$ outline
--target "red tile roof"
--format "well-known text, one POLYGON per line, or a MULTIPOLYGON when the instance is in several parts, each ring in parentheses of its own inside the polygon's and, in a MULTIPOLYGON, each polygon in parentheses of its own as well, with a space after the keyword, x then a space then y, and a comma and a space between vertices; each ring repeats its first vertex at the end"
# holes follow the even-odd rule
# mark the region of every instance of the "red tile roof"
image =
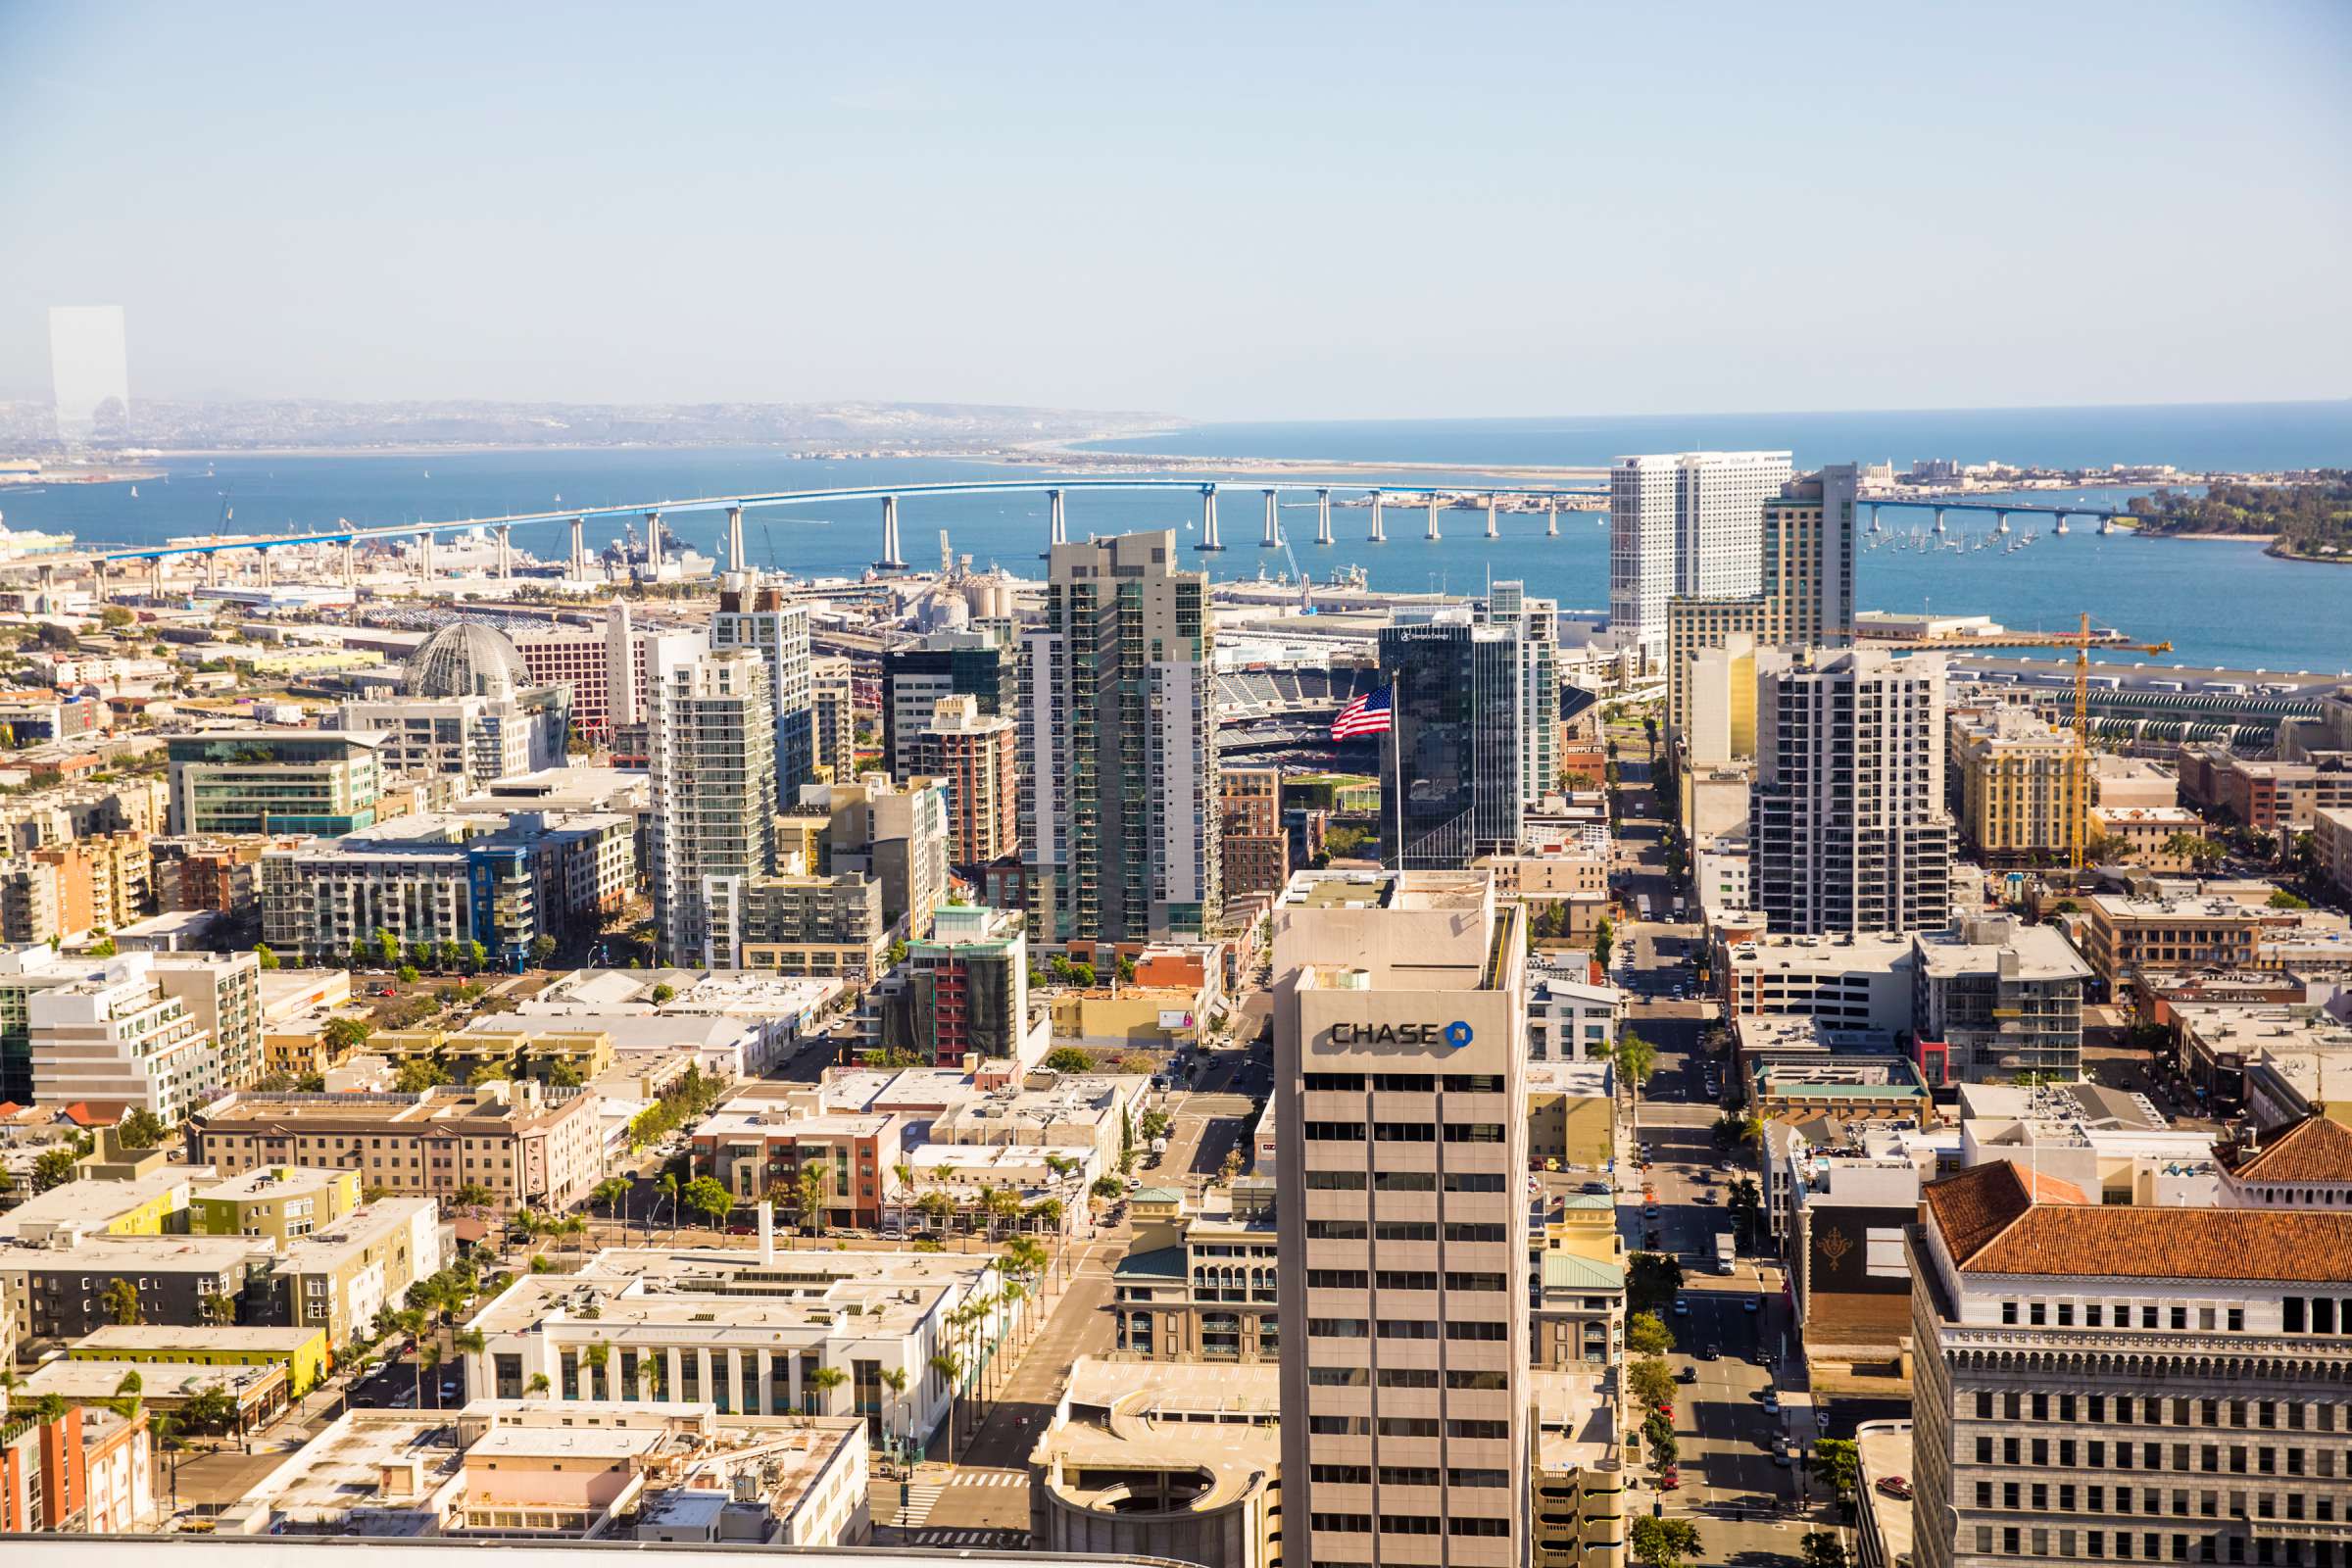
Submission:
POLYGON ((2008 1159, 1994 1159, 1925 1187, 1922 1192, 1932 1219, 1941 1228, 1947 1249, 1958 1265, 1963 1266, 2033 1209, 2035 1203, 2082 1205, 2088 1201, 2079 1188, 2060 1179, 2030 1171, 2008 1159))
POLYGON ((2280 1130, 2264 1135, 2253 1152, 2235 1155, 2234 1174, 2242 1181, 2267 1181, 2296 1183, 2352 1182, 2352 1128, 2321 1116, 2313 1116, 2280 1130))

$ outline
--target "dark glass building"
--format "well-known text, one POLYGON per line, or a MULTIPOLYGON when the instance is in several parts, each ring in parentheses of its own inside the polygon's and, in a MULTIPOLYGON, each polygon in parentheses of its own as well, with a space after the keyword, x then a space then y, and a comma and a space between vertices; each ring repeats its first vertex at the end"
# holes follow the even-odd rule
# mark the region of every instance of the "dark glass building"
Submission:
POLYGON ((934 704, 943 697, 974 696, 981 715, 1017 717, 1018 667, 1013 654, 984 630, 955 630, 930 634, 914 644, 886 651, 882 657, 881 692, 884 755, 894 778, 906 779, 919 772, 916 738, 931 723, 934 704))
POLYGON ((1516 853, 1521 832, 1521 653, 1517 630, 1511 626, 1472 624, 1467 618, 1385 628, 1379 636, 1381 678, 1393 688, 1393 723, 1383 747, 1381 859, 1391 869, 1463 868, 1481 855, 1516 853))

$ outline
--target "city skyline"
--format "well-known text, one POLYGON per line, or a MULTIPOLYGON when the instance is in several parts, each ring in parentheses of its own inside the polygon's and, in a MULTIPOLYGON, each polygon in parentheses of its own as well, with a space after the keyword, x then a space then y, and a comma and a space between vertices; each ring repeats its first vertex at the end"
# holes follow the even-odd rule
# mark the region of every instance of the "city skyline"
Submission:
POLYGON ((2336 8, 2124 10, 1981 16, 1975 38, 1858 8, 1787 19, 1469 13, 1431 28, 1404 10, 1208 17, 1140 52, 1089 25, 981 28, 941 13, 906 28, 721 10, 628 30, 591 15, 557 34, 526 18, 467 19, 465 49, 430 8, 393 38, 170 14, 18 8, 0 25, 17 75, 0 132, 43 155, 11 161, 0 193, 27 222, 0 266, 0 396, 45 400, 47 308, 109 301, 127 315, 132 396, 791 401, 900 398, 1178 411, 1192 417, 1360 417, 1539 410, 1849 409, 2336 397, 2350 325, 2326 303, 2347 249, 2345 73, 2352 31, 2336 8), (1804 247, 1771 244, 1793 211, 1846 215, 1845 232, 1804 247), (2196 212, 2263 210, 2260 262, 2196 212), (1518 90, 1470 91, 1533 61, 1558 64, 1518 90), (1144 305, 1155 330, 1104 335, 1144 305), (2128 68, 2111 48, 2121 28, 2141 43, 2128 68))

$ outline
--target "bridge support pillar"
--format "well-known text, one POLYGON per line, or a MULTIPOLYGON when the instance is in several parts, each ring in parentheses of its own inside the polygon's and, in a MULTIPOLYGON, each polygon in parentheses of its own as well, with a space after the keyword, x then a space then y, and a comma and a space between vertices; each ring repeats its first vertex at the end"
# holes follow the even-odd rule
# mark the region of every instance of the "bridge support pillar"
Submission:
POLYGON ((205 552, 205 569, 207 586, 218 587, 220 580, 220 553, 217 549, 205 552))
POLYGON ((269 590, 272 585, 272 570, 269 555, 265 548, 256 551, 259 584, 262 589, 269 590))
POLYGON ((1320 487, 1317 492, 1318 523, 1316 545, 1330 547, 1335 543, 1332 532, 1330 489, 1320 487))
POLYGON ((1497 519, 1497 498, 1494 493, 1490 493, 1486 515, 1486 524, 1484 537, 1491 540, 1498 538, 1497 519))
POLYGON ((1049 491, 1050 514, 1050 533, 1049 548, 1067 542, 1065 496, 1063 491, 1054 489, 1049 491))
POLYGON ((661 515, 658 511, 649 511, 645 515, 647 530, 647 564, 650 577, 658 581, 663 564, 662 526, 661 515))
POLYGON ((513 573, 511 526, 502 525, 496 531, 498 575, 501 580, 511 580, 513 573))
POLYGON ((1370 492, 1371 502, 1371 516, 1368 543, 1385 545, 1384 493, 1376 489, 1370 492))
POLYGON ((1552 499, 1547 504, 1546 512, 1547 515, 1546 536, 1557 538, 1559 533, 1558 515, 1559 510, 1556 499, 1552 499))
POLYGON ((163 557, 159 555, 150 559, 151 577, 150 586, 150 596, 159 602, 164 598, 166 577, 165 565, 163 557))
POLYGON ((1870 520, 1868 528, 1868 532, 1873 535, 1881 534, 1883 530, 1880 514, 1880 508, 1877 504, 1873 504, 1870 509, 1870 520))
POLYGON ((876 569, 884 570, 904 570, 906 564, 901 553, 898 500, 897 496, 885 496, 883 500, 883 546, 880 560, 875 563, 876 569))
POLYGON ((1946 533, 1945 514, 1944 509, 1938 507, 1935 512, 1933 532, 1939 537, 1946 533))
POLYGON ((731 573, 741 574, 746 570, 743 519, 743 507, 728 508, 725 548, 727 570, 731 573))
POLYGON ((2058 535, 2066 535, 2069 531, 2067 520, 2068 514, 2061 509, 2055 515, 2054 532, 2058 535))
POLYGON ((575 516, 569 522, 570 575, 574 581, 585 581, 588 576, 587 555, 584 542, 584 517, 575 516))
POLYGON ((1428 496, 1426 506, 1427 520, 1425 538, 1426 542, 1440 542, 1442 537, 1439 524, 1439 499, 1433 490, 1428 496))
POLYGON ((102 607, 108 602, 108 573, 106 564, 101 560, 92 562, 93 598, 96 604, 102 607))
POLYGON ((2009 514, 2005 511, 1996 511, 1996 526, 1993 533, 1998 536, 2005 536, 2011 533, 2009 522, 2009 514))
POLYGON ((1264 514, 1264 535, 1261 541, 1261 548, 1266 549, 1280 548, 1282 542, 1279 536, 1278 492, 1273 488, 1263 490, 1264 514))
POLYGON ((1216 499, 1216 488, 1213 484, 1200 486, 1202 505, 1202 519, 1200 540, 1194 548, 1201 552, 1222 552, 1224 548, 1219 537, 1216 499))
POLYGON ((356 540, 346 539, 343 544, 343 570, 346 587, 356 593, 358 583, 356 540))
POLYGON ((418 534, 420 566, 420 577, 428 582, 434 574, 433 560, 433 539, 430 531, 423 531, 418 534))

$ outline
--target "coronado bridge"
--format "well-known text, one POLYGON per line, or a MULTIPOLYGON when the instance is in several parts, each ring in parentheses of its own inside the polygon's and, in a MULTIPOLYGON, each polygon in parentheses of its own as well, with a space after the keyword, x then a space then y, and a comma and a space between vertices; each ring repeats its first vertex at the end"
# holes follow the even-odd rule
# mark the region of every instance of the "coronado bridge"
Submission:
POLYGON ((62 567, 94 572, 103 592, 106 576, 146 566, 159 574, 166 560, 202 557, 217 575, 219 557, 245 552, 257 553, 267 581, 270 551, 343 546, 347 577, 356 577, 356 549, 369 542, 418 541, 422 574, 431 575, 431 543, 437 534, 487 531, 497 539, 500 576, 511 575, 514 527, 569 524, 571 574, 587 577, 586 525, 591 518, 642 518, 646 524, 648 562, 659 569, 664 537, 680 537, 670 517, 723 513, 719 553, 728 571, 746 570, 743 514, 763 509, 868 502, 880 505, 878 570, 900 570, 907 565, 901 548, 900 502, 934 497, 1008 494, 1043 496, 1048 502, 1047 547, 1068 540, 1067 505, 1071 498, 1101 492, 1181 492, 1197 497, 1201 520, 1192 550, 1224 551, 1218 512, 1219 494, 1258 492, 1263 508, 1262 549, 1288 548, 1280 514, 1282 496, 1312 495, 1318 515, 1314 544, 1334 545, 1333 497, 1369 508, 1368 543, 1388 543, 1386 514, 1392 500, 1415 499, 1426 514, 1425 540, 1441 540, 1440 514, 1461 497, 1486 498, 1484 537, 1500 538, 1497 519, 1501 502, 1536 503, 1547 514, 1546 534, 1557 537, 1559 511, 1588 510, 1606 497, 1598 486, 1368 484, 1275 478, 1082 478, 1045 477, 850 487, 690 498, 382 525, 349 525, 278 534, 219 535, 148 545, 71 552, 0 563, 0 570, 35 568, 46 578, 62 567))

